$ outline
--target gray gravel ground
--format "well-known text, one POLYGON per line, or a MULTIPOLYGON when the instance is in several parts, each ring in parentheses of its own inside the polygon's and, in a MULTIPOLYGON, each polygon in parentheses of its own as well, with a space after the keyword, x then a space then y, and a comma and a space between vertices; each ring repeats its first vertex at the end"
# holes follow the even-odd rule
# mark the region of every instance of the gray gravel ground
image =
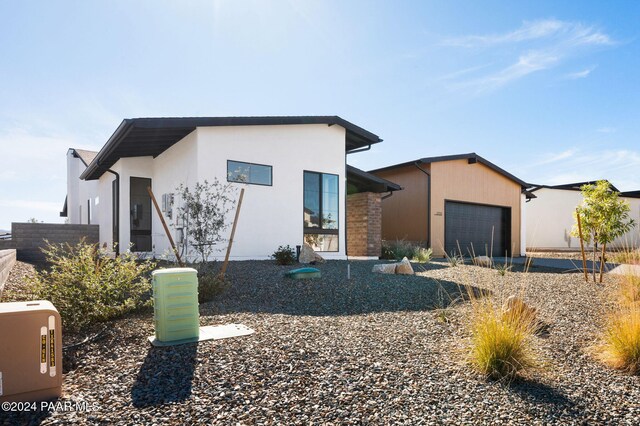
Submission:
POLYGON ((66 354, 69 370, 65 375, 63 401, 88 403, 89 411, 59 411, 6 415, 2 424, 32 423, 141 424, 622 424, 638 424, 640 417, 640 378, 609 369, 596 362, 590 353, 615 283, 609 276, 604 286, 583 283, 581 275, 534 268, 528 273, 513 271, 501 277, 497 271, 467 265, 451 268, 444 263, 430 263, 416 276, 372 275, 370 261, 351 262, 352 281, 346 281, 346 261, 331 261, 319 266, 324 276, 321 280, 296 281, 283 278, 284 272, 292 268, 265 262, 232 262, 228 272, 234 285, 216 302, 201 306, 201 324, 243 323, 257 331, 253 336, 166 348, 152 348, 145 339, 154 332, 150 313, 116 321, 104 338, 66 354), (524 290, 526 300, 537 307, 549 331, 535 339, 543 364, 523 379, 509 383, 490 382, 470 369, 464 360, 469 304, 462 300, 443 311, 447 292, 453 300, 459 297, 459 283, 490 290, 500 298, 524 290))

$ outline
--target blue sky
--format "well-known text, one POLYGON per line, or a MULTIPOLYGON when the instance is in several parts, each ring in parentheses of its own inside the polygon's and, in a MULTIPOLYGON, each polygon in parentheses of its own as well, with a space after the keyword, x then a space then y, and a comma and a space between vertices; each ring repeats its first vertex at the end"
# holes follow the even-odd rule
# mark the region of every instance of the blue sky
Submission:
POLYGON ((607 178, 623 190, 640 190, 640 1, 537 1, 525 2, 503 1, 208 1, 0 2, 0 228, 8 229, 11 221, 40 220, 56 222, 66 194, 65 154, 68 147, 99 150, 123 118, 161 116, 296 115, 339 115, 381 136, 385 141, 369 151, 348 158, 354 166, 369 169, 423 157, 475 151, 526 181, 548 184, 607 178))

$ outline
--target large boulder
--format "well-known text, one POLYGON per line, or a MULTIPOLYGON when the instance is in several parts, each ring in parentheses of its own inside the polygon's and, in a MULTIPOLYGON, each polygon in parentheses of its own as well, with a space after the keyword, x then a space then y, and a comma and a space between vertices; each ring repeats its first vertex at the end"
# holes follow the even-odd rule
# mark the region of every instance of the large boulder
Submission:
POLYGON ((323 263, 325 262, 324 258, 315 252, 311 246, 305 243, 302 247, 300 253, 299 262, 307 264, 314 263, 323 263))
POLYGON ((386 264, 377 264, 373 266, 372 272, 376 273, 391 274, 395 274, 396 272, 396 263, 388 263, 386 264))
POLYGON ((474 258, 474 264, 477 266, 490 268, 493 266, 493 262, 491 258, 487 256, 478 256, 474 258))
POLYGON ((414 271, 409 260, 405 256, 400 262, 396 263, 396 267, 395 272, 396 274, 407 275, 413 275, 414 271))

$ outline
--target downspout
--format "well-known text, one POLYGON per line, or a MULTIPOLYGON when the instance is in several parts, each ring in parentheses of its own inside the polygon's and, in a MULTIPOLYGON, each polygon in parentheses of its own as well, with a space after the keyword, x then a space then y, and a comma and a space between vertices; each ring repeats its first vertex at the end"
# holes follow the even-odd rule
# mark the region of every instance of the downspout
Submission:
POLYGON ((384 200, 389 198, 393 195, 393 191, 388 191, 390 192, 386 195, 381 197, 381 200, 384 200))
POLYGON ((116 211, 115 223, 116 231, 117 229, 118 240, 117 244, 114 244, 115 248, 115 255, 119 257, 119 246, 120 240, 119 242, 120 224, 120 213, 119 209, 120 205, 120 175, 116 172, 110 169, 106 169, 107 172, 112 173, 115 177, 117 192, 115 199, 116 205, 111 207, 116 211))
POLYGON ((414 164, 416 168, 422 172, 427 175, 427 190, 428 194, 427 199, 427 247, 431 248, 431 176, 430 172, 420 167, 417 160, 414 164))
POLYGON ((362 152, 367 151, 371 149, 371 144, 368 145, 368 146, 361 148, 356 149, 349 151, 346 152, 346 154, 350 154, 362 152))

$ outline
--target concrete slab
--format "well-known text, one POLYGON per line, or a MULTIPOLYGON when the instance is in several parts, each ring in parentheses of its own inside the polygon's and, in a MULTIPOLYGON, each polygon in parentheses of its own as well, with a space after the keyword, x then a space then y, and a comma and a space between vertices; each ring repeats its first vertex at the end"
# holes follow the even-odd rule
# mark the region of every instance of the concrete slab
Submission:
POLYGON ((192 343, 209 340, 216 340, 249 335, 254 333, 254 330, 242 324, 228 324, 224 325, 199 327, 199 337, 195 338, 164 342, 157 340, 155 335, 147 338, 153 346, 160 347, 174 346, 188 343, 192 343))

